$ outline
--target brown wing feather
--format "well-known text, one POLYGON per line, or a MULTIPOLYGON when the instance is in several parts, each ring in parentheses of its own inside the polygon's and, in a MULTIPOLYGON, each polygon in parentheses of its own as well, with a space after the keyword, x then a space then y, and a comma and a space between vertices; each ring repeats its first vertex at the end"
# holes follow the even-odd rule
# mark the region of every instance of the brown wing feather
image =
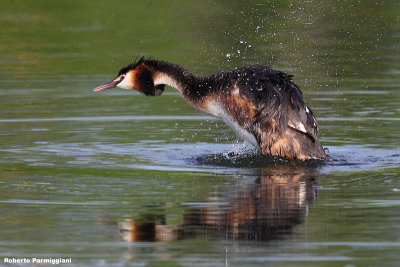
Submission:
POLYGON ((291 109, 288 113, 289 120, 288 121, 288 126, 299 131, 304 133, 310 135, 314 141, 317 140, 318 131, 318 127, 316 119, 311 110, 311 109, 304 105, 304 107, 300 108, 299 111, 295 112, 294 113, 291 109))
POLYGON ((273 70, 264 66, 254 66, 236 70, 238 79, 236 83, 241 95, 245 96, 247 100, 252 102, 256 106, 258 111, 254 119, 254 123, 266 123, 272 119, 277 124, 281 135, 284 135, 288 127, 295 129, 308 135, 313 139, 313 141, 317 140, 318 128, 317 121, 310 108, 305 105, 301 92, 298 86, 291 81, 291 76, 279 71, 273 70))

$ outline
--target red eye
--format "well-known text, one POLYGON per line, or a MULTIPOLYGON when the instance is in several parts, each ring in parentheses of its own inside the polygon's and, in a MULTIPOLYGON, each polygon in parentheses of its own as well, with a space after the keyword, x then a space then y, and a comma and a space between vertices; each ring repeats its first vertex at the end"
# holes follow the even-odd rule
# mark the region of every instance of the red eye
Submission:
POLYGON ((121 75, 120 77, 120 81, 122 81, 125 77, 125 75, 121 75))

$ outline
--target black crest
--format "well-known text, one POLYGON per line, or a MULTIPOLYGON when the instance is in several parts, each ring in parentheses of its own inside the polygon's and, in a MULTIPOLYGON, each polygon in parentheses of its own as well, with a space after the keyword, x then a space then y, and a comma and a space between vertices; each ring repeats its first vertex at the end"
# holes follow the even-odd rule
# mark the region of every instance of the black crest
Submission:
POLYGON ((138 61, 134 60, 136 61, 123 68, 119 71, 118 76, 123 75, 121 74, 125 74, 129 71, 134 69, 141 63, 146 59, 143 57, 141 57, 138 61))

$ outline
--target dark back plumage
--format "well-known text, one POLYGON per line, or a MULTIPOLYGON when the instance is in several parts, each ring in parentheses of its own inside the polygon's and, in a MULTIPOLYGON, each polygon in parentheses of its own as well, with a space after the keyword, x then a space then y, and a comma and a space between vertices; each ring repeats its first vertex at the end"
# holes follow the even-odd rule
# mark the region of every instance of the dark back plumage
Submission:
MULTIPOLYGON (((209 84, 214 83, 209 87, 224 94, 221 98, 228 99, 223 101, 225 106, 235 120, 247 131, 253 133, 262 149, 265 148, 265 153, 269 154, 272 150, 276 149, 281 150, 276 154, 283 154, 283 156, 295 158, 300 156, 289 156, 297 153, 300 155, 303 143, 310 143, 308 150, 318 150, 316 158, 324 158, 323 150, 318 141, 318 125, 315 117, 312 111, 304 102, 302 93, 298 86, 292 81, 292 76, 285 73, 265 66, 255 65, 203 77, 209 84), (273 146, 281 141, 283 143, 279 149, 273 146), (295 141, 299 139, 303 134, 302 141, 298 145, 295 141)), ((310 154, 308 151, 302 154, 310 154)))
POLYGON ((286 131, 287 126, 291 126, 298 130, 310 135, 315 141, 318 133, 318 129, 315 118, 311 110, 305 105, 302 94, 298 86, 292 82, 292 76, 277 70, 273 70, 268 67, 262 66, 252 66, 244 69, 244 76, 240 81, 241 92, 249 99, 256 103, 259 111, 257 119, 263 121, 274 119, 278 124, 282 132, 286 131), (303 130, 300 125, 304 126, 303 130))
MULTIPOLYGON (((298 86, 292 82, 292 76, 280 71, 272 69, 266 66, 256 65, 244 67, 227 72, 223 72, 203 77, 204 80, 209 80, 210 88, 214 88, 214 90, 222 89, 226 91, 231 91, 237 88, 241 97, 243 97, 250 103, 256 106, 258 111, 254 122, 265 122, 274 119, 278 124, 283 134, 290 124, 294 129, 304 132, 309 135, 313 140, 317 140, 318 127, 314 116, 310 108, 305 105, 302 94, 298 86), (304 129, 300 126, 303 125, 304 129)), ((233 93, 229 93, 231 98, 233 93)))

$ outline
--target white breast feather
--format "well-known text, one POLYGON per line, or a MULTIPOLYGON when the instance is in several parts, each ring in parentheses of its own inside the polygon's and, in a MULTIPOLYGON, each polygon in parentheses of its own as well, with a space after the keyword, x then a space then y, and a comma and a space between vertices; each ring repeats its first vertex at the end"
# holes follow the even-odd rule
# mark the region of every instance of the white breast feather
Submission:
POLYGON ((207 110, 203 110, 207 113, 220 119, 225 123, 240 137, 249 143, 258 148, 258 144, 256 139, 253 134, 250 133, 244 129, 235 121, 231 118, 224 108, 219 105, 218 103, 214 102, 210 102, 207 106, 207 110))

